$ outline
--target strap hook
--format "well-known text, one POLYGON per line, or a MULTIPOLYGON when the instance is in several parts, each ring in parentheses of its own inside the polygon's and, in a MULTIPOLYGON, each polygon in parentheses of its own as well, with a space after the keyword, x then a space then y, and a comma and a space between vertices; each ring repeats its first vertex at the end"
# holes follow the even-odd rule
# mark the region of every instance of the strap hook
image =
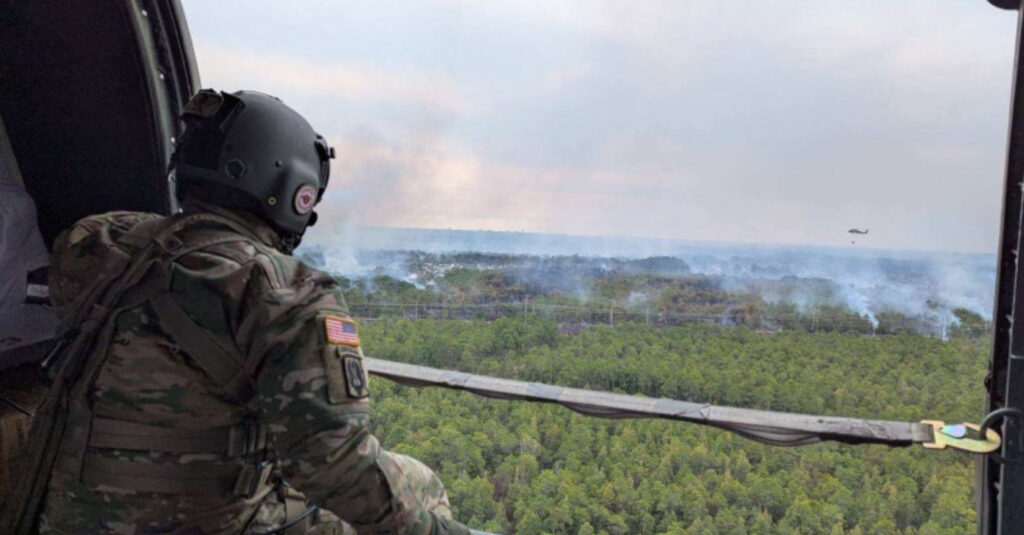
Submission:
MULTIPOLYGON (((1022 427, 1021 434, 1016 445, 1019 450, 1024 442, 1024 411, 1018 408, 1008 407, 1003 407, 988 414, 982 422, 980 427, 981 431, 988 431, 991 426, 997 421, 1002 418, 1012 416, 1017 417, 1022 427)), ((1011 458, 1004 457, 1001 455, 993 453, 991 458, 995 461, 1001 464, 1009 464, 1018 463, 1024 460, 1024 456, 1020 455, 1018 451, 1018 455, 1011 458)))
POLYGON ((933 441, 921 444, 927 449, 944 449, 948 447, 974 453, 990 453, 998 449, 1002 442, 998 433, 991 429, 987 429, 982 433, 981 426, 972 423, 954 424, 946 425, 944 421, 924 420, 920 423, 932 426, 933 441), (980 438, 968 438, 968 430, 974 430, 980 438))

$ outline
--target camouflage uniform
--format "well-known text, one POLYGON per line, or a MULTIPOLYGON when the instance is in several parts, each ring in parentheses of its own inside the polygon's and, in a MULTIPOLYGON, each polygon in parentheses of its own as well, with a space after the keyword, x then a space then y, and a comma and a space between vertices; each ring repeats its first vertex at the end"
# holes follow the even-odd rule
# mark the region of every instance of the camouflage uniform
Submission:
MULTIPOLYGON (((102 363, 84 374, 72 388, 86 388, 91 424, 65 433, 58 459, 49 481, 39 522, 39 533, 182 534, 266 533, 302 516, 302 527, 312 519, 311 533, 343 533, 339 516, 361 535, 381 533, 411 535, 469 533, 465 527, 452 520, 443 485, 432 471, 414 459, 385 451, 367 429, 369 410, 359 346, 334 344, 324 329, 328 318, 348 318, 342 295, 333 278, 279 252, 279 236, 260 220, 245 213, 199 205, 209 216, 188 224, 173 236, 196 249, 175 259, 166 272, 151 268, 138 287, 166 286, 161 298, 125 294, 126 309, 117 314, 102 363), (238 358, 242 372, 228 378, 197 359, 198 341, 238 358), (167 329, 166 306, 183 311, 197 331, 167 329)), ((50 279, 55 304, 65 312, 79 306, 86 287, 107 266, 100 238, 119 240, 136 225, 165 226, 167 220, 156 215, 121 212, 85 218, 57 240, 50 279)), ((308 533, 294 528, 279 533, 308 533)))

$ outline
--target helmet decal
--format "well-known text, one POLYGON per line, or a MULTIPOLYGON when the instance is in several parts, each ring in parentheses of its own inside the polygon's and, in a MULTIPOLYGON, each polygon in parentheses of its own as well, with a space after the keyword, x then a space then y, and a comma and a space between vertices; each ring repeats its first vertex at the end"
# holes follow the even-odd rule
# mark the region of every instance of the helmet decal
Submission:
POLYGON ((296 192, 294 198, 294 209, 298 214, 303 215, 310 213, 315 205, 317 200, 318 194, 317 188, 314 187, 308 184, 303 184, 296 192))

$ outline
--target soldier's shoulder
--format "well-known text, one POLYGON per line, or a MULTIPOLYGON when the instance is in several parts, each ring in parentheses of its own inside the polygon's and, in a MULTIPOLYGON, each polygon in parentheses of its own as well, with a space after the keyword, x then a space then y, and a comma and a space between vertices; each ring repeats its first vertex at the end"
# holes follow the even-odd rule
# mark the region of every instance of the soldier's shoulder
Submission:
POLYGON ((287 254, 265 244, 258 244, 256 246, 259 255, 263 256, 267 262, 271 264, 278 283, 283 287, 291 287, 308 284, 333 284, 337 282, 331 274, 316 268, 299 258, 290 254, 287 254))
POLYGON ((114 241, 140 223, 147 221, 153 221, 163 219, 161 215, 143 212, 119 211, 113 211, 104 213, 89 215, 80 219, 61 234, 56 242, 63 247, 76 247, 90 239, 105 239, 114 241))
POLYGON ((186 265, 192 277, 215 278, 229 285, 244 284, 252 296, 258 296, 257 301, 264 305, 272 305, 299 310, 325 303, 332 309, 337 309, 343 301, 340 285, 331 274, 315 268, 258 240, 244 238, 205 247, 200 256, 179 258, 179 263, 186 265))
POLYGON ((109 212, 84 217, 60 234, 54 242, 51 253, 49 279, 52 300, 59 309, 73 302, 96 281, 103 277, 116 274, 119 262, 123 265, 125 254, 116 252, 122 250, 121 238, 140 223, 162 219, 161 215, 138 212, 109 212))
POLYGON ((325 310, 339 312, 348 310, 339 281, 335 276, 325 271, 318 269, 295 257, 275 250, 269 250, 264 258, 266 262, 264 268, 275 300, 292 308, 292 312, 302 314, 325 310))

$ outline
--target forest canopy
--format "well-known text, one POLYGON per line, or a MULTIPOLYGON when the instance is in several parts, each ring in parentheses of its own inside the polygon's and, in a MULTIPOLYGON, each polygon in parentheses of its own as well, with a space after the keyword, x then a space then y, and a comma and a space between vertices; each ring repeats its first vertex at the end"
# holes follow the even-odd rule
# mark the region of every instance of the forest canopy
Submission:
MULTIPOLYGON (((719 430, 676 422, 589 419, 559 407, 489 400, 451 391, 400 387, 379 379, 373 381, 375 429, 386 447, 415 456, 437 469, 448 486, 456 516, 474 527, 510 534, 583 534, 950 535, 971 532, 975 522, 972 461, 965 453, 826 444, 790 449, 762 445, 719 430)), ((391 318, 362 321, 367 356, 534 381, 686 400, 796 412, 915 421, 928 418, 976 422, 982 409, 987 337, 970 331, 948 341, 909 332, 881 336, 797 329, 768 333, 745 328, 703 324, 659 326, 635 322, 591 326, 569 333, 553 320, 530 315, 485 321, 391 318)))

